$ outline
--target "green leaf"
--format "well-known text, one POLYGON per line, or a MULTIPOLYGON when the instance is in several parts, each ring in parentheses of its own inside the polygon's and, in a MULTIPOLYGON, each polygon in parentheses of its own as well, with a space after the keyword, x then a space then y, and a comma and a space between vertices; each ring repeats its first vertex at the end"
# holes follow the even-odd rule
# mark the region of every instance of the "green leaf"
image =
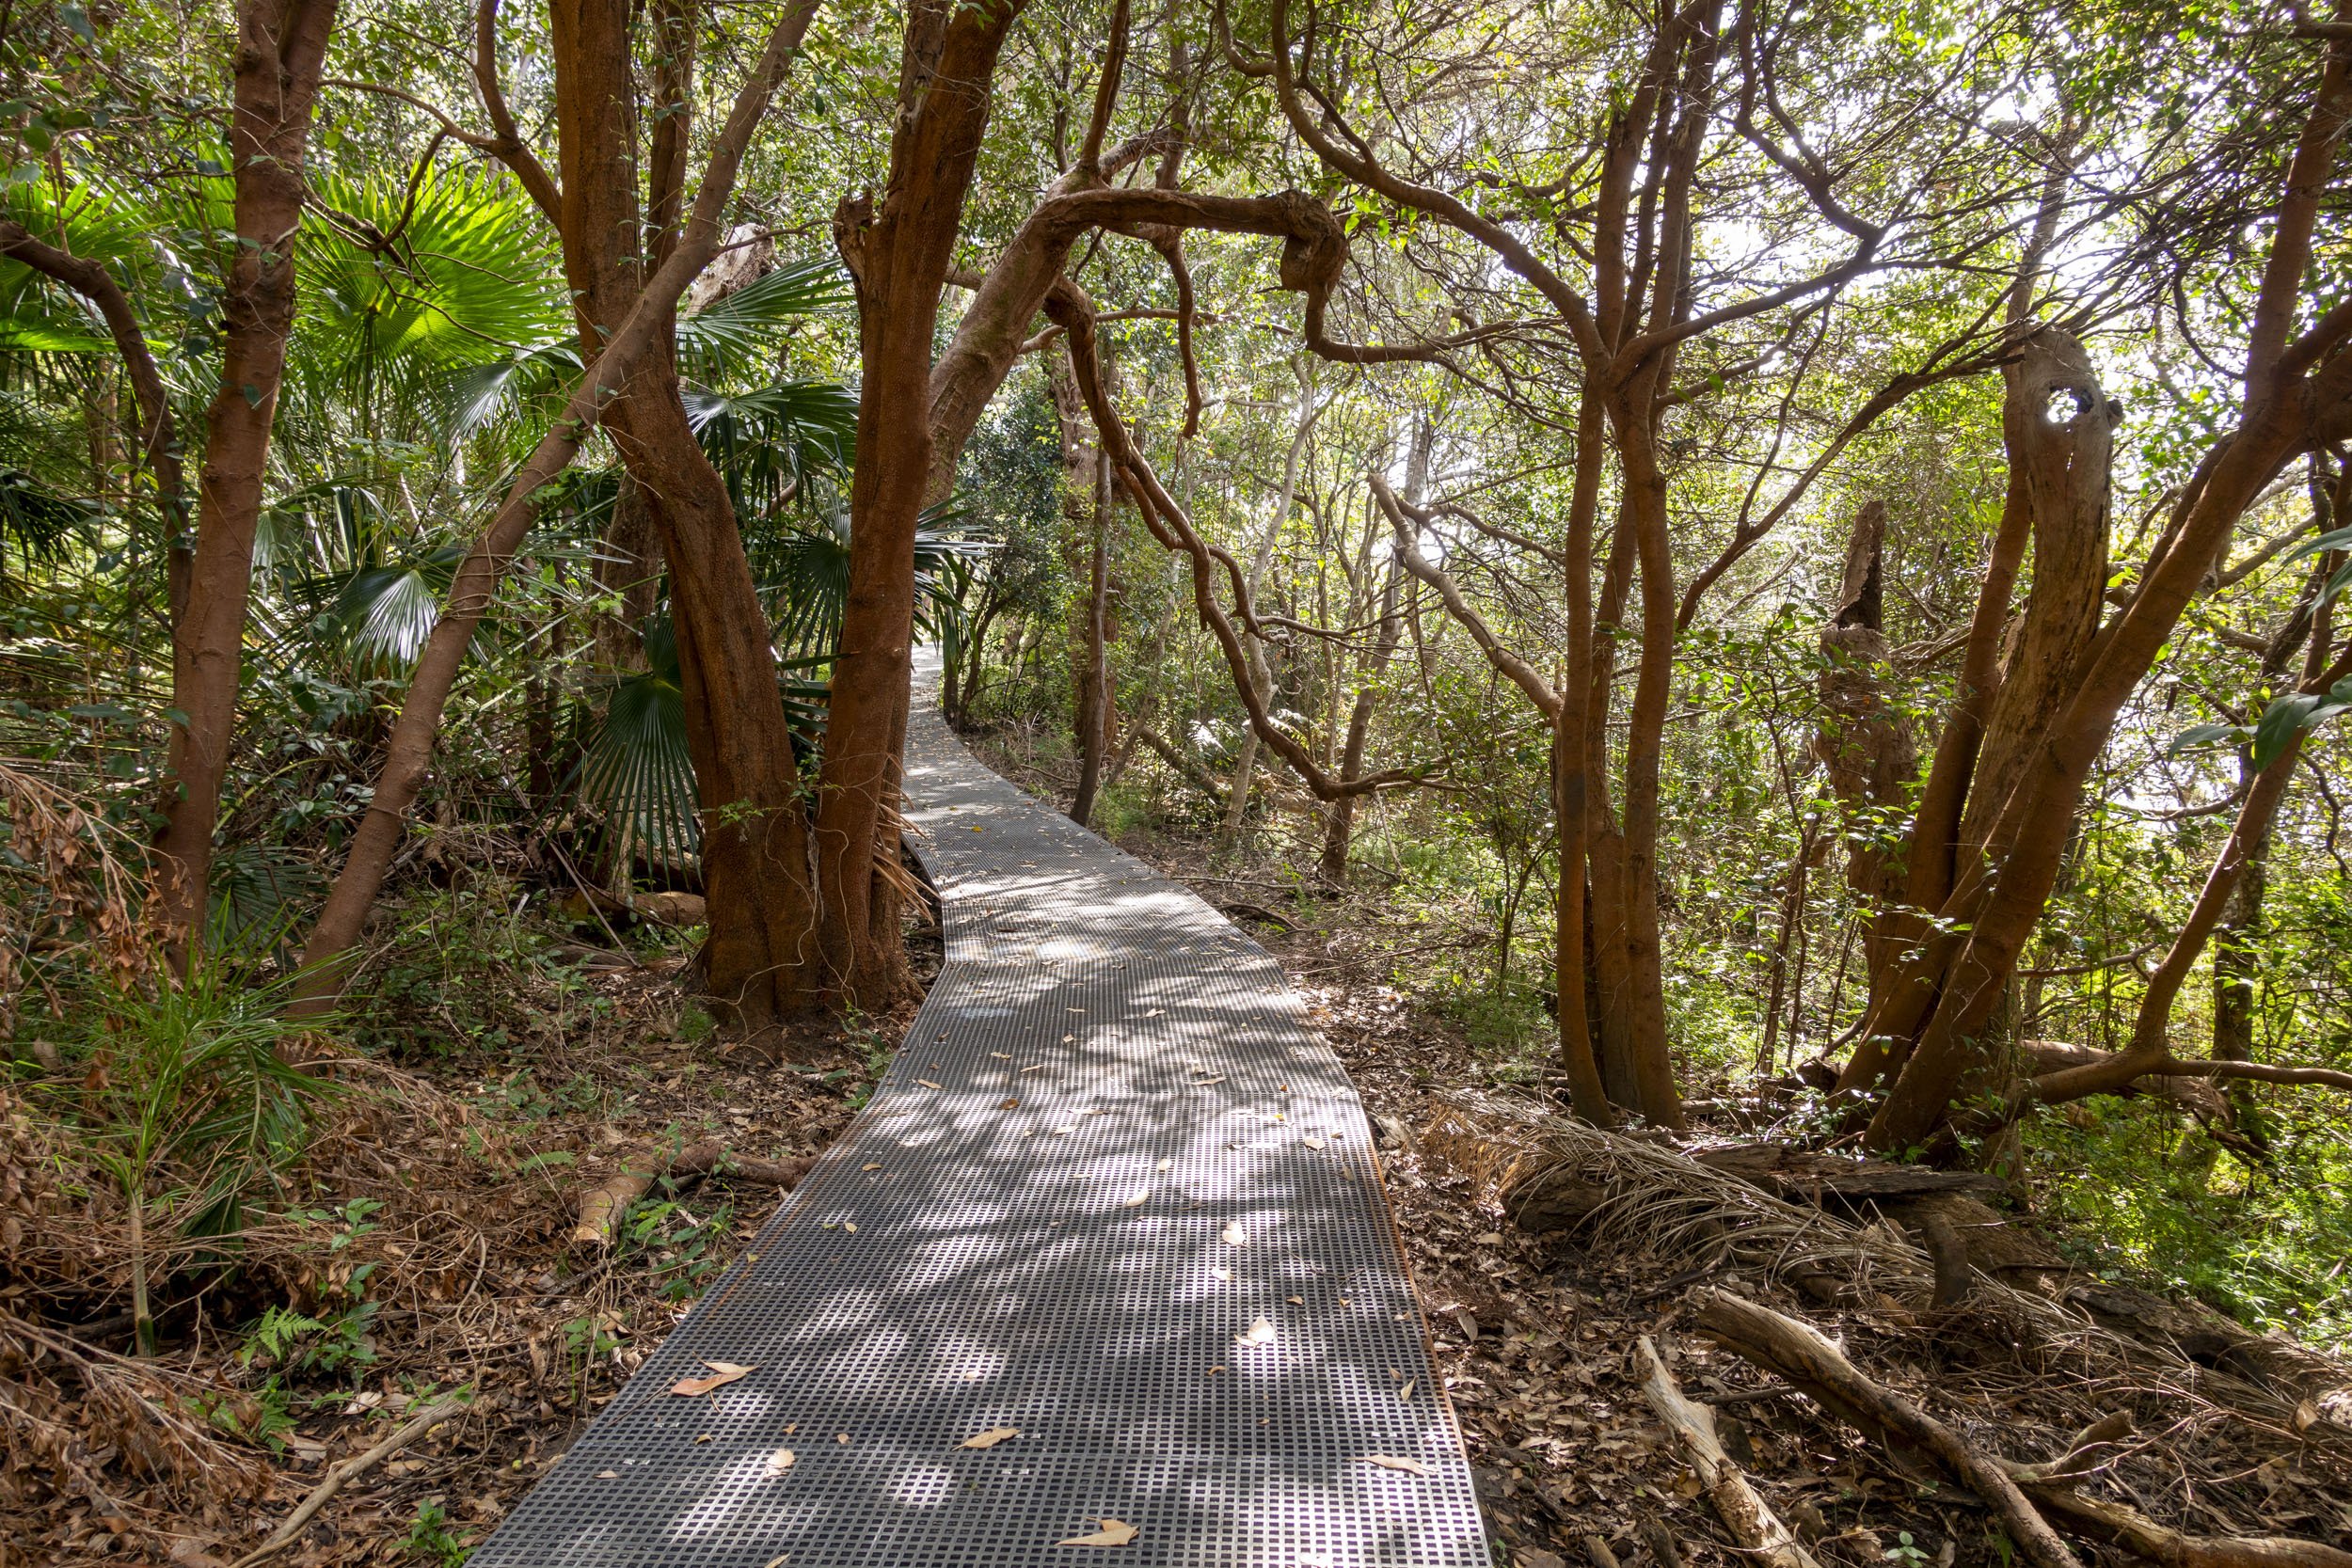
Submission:
POLYGON ((2165 755, 2169 757, 2176 756, 2189 751, 2202 749, 2224 743, 2242 743, 2250 734, 2247 727, 2231 723, 2209 722, 2192 726, 2176 736, 2167 748, 2165 755))

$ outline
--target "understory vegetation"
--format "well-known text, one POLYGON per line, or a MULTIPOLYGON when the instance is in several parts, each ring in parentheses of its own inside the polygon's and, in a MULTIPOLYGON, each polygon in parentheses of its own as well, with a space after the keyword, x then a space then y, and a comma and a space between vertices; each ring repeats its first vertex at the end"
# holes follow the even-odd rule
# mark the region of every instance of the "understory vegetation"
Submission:
MULTIPOLYGON (((1367 1087, 1418 1262, 1460 1301, 1448 1374, 1611 1433, 1642 1385, 1643 1308, 1702 1313, 1678 1247, 1789 1305, 2013 1356, 1992 1384, 2050 1433, 2097 1407, 2029 1384, 2073 1375, 2151 1418, 2189 1384, 2201 1412, 2100 1470, 2105 1524, 2063 1467, 2016 1483, 2099 1560, 2342 1562, 2179 1553, 2352 1540, 2352 10, 2240 0, 2002 4, 960 0, 31 0, 0 26, 0 1555, 33 1561, 463 1561, 866 1102, 945 953, 904 777, 908 726, 940 720, 1036 796, 1183 880, 1276 949, 1367 1087), (1852 1279, 1756 1253, 1735 1182, 1821 1212, 1852 1279), (1529 1196, 1567 1170, 1674 1225, 1529 1196), (1854 1171, 1901 1203, 1822 1198, 1854 1171)), ((1802 1534, 1833 1563, 2003 1562, 2040 1537, 1939 1521, 1954 1484, 1861 1449, 1802 1534)), ((1712 1534, 1660 1548, 1616 1494, 1578 1512, 1558 1480, 1593 1457, 1496 1421, 1471 1433, 1502 1496, 1548 1497, 1510 1551, 1612 1541, 1668 1568, 1764 1549, 1712 1534)), ((1804 1489, 1826 1426, 1777 1438, 1804 1489)))

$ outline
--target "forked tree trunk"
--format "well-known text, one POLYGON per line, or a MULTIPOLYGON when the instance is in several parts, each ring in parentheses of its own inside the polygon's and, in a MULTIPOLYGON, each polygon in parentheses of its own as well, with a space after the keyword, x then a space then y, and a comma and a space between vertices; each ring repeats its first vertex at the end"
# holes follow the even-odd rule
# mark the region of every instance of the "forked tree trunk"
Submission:
POLYGON ((224 351, 218 386, 208 408, 206 448, 199 474, 196 538, 183 610, 174 625, 172 708, 179 714, 171 729, 162 827, 157 835, 156 918, 176 964, 184 969, 201 942, 215 830, 236 715, 256 531, 263 497, 272 427, 295 308, 295 243, 301 221, 307 141, 337 0, 240 0, 228 149, 232 174, 234 246, 222 304, 224 351))
MULTIPOLYGON (((1371 721, 1377 704, 1377 685, 1404 635, 1400 606, 1403 574, 1400 561, 1392 552, 1385 569, 1379 599, 1380 617, 1374 645, 1363 665, 1340 758, 1340 778, 1348 781, 1361 776, 1371 721)), ((1343 887, 1357 800, 1352 795, 1329 802, 1319 865, 1320 878, 1332 887, 1343 887)), ((1436 435, 1436 422, 1423 413, 1415 419, 1406 454, 1406 486, 1403 499, 1406 508, 1417 508, 1424 501, 1436 435)), ((1368 520, 1367 543, 1376 532, 1376 520, 1368 520)))
POLYGON ((855 282, 860 313, 861 391, 850 507, 852 543, 839 656, 834 666, 816 827, 818 885, 822 889, 818 947, 835 995, 867 1011, 888 1010, 909 988, 894 886, 876 874, 876 860, 897 858, 899 768, 909 705, 915 534, 933 458, 930 389, 933 330, 991 106, 995 64, 1022 0, 977 8, 920 0, 908 14, 900 106, 882 199, 844 201, 834 219, 835 239, 855 282))
MULTIPOLYGON (((1351 708, 1339 764, 1339 777, 1345 782, 1361 777, 1372 720, 1378 701, 1378 685, 1402 639, 1403 626, 1400 609, 1402 571, 1392 555, 1386 569, 1380 594, 1380 616, 1375 641, 1359 674, 1359 685, 1351 708)), ((1334 887, 1344 887, 1357 800, 1350 794, 1329 803, 1318 867, 1321 879, 1334 887)))
MULTIPOLYGON (((2093 640, 2106 579, 2106 540, 2112 413, 2086 354, 2071 337, 2047 328, 2027 340, 2018 361, 2005 372, 2004 437, 2011 467, 2007 503, 1963 660, 1962 681, 1919 812, 1909 869, 1908 909, 1889 915, 1877 938, 1883 948, 1907 951, 1876 986, 1864 1037, 1840 1075, 1842 1091, 1868 1090, 1900 1070, 1924 1022, 1940 1003, 1959 933, 1930 937, 1930 920, 1954 888, 2001 853, 1995 827, 2074 691, 2093 640), (1987 674, 2015 563, 2028 539, 2033 547, 2033 580, 2009 655, 1996 678, 1987 674), (2072 405, 2069 418, 2052 418, 2060 402, 2072 405)), ((1979 1065, 1991 1069, 1997 1052, 1989 1038, 1974 1054, 1979 1065)))

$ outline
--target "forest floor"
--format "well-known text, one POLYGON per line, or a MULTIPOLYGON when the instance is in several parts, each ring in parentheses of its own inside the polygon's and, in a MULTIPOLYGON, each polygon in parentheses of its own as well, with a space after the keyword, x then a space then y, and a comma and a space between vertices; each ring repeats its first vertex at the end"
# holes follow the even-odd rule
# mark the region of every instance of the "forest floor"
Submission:
MULTIPOLYGON (((0 1338, 0 1390, 15 1406, 16 1481, 0 1488, 0 1564, 103 1561, 237 1568, 321 1482, 451 1389, 471 1390, 462 1415, 426 1430, 354 1479, 268 1561, 294 1568, 406 1562, 454 1568, 548 1468, 773 1211, 789 1162, 823 1149, 862 1104, 907 1021, 882 1018, 775 1053, 728 1045, 682 990, 683 958, 645 932, 633 955, 594 954, 591 932, 549 920, 535 941, 542 961, 509 966, 494 1016, 375 1020, 375 1037, 424 1039, 357 1073, 306 1155, 293 1214, 264 1228, 201 1312, 166 1318, 166 1352, 152 1363, 130 1359, 120 1323, 0 1338), (629 1205, 609 1246, 576 1238, 582 1196, 621 1172, 716 1145, 766 1175, 680 1176, 629 1205), (24 1480, 27 1461, 55 1473, 46 1486, 24 1480)), ((1500 1075, 1456 1024, 1391 984, 1400 933, 1376 902, 1286 899, 1271 866, 1204 873, 1200 843, 1129 834, 1123 845, 1235 912, 1284 967, 1353 1075, 1381 1138, 1384 1174, 1499 1550, 1514 1568, 1679 1568, 1749 1561, 1642 1392, 1635 1348, 1645 1336, 1666 1348, 1686 1393, 1713 1407, 1726 1447, 1821 1565, 2009 1564, 2015 1552, 1978 1498, 1861 1437, 1805 1398, 1692 1333, 1693 1301, 1724 1284, 1839 1335, 1858 1363, 2023 1461, 2047 1459, 2119 1399, 2141 1416, 2128 1491, 2148 1511, 2216 1534, 2274 1531, 2352 1545, 2352 1371, 2315 1356, 2297 1366, 2335 1386, 2238 1409, 2171 1362, 2126 1372, 2028 1354, 2026 1329, 1993 1311, 1935 1315, 1905 1302, 1896 1278, 1829 1303, 1809 1298, 1775 1268, 1724 1248, 1696 1269, 1692 1237, 1722 1234, 1716 1223, 1532 1235, 1506 1217, 1507 1178, 1537 1135, 1507 1111, 1486 1122, 1477 1093, 1500 1075)), ((11 1243, 9 1294, 58 1296, 62 1264, 28 1255, 11 1243)), ((29 1121, 9 1105, 11 1178, 40 1167, 29 1121)), ((1502 1093, 1539 1116, 1545 1091, 1515 1069, 1502 1093)), ((1000 769, 1049 796, 1056 780, 998 754, 1000 769)), ((56 1215, 20 1179, 0 1208, 56 1215)), ((1886 1239, 1820 1215, 1862 1257, 1886 1239)))

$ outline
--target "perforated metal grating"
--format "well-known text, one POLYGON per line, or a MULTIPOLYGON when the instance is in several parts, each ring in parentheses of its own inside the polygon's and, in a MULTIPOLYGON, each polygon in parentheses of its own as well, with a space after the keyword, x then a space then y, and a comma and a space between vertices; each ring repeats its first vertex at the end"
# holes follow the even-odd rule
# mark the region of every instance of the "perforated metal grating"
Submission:
POLYGON ((471 1560, 479 1568, 683 1564, 853 1568, 1106 1563, 1199 1568, 1484 1568, 1488 1560, 1459 1436, 1434 1373, 1359 1101, 1336 1056, 1308 1029, 1279 965, 1200 900, 1008 785, 969 755, 923 704, 909 729, 908 796, 946 913, 947 961, 875 1099, 735 1265, 471 1560), (708 1358, 757 1369, 699 1399, 666 1392, 708 1358), (1137 1527, 1132 1544, 1113 1550, 1055 1545, 1109 1517, 1137 1527), (1021 1434, 982 1451, 959 1443, 998 1426, 1021 1434), (1372 1453, 1420 1462, 1425 1475, 1373 1465, 1372 1453), (1241 1343, 1260 1317, 1274 1326, 1272 1343, 1241 1343))

